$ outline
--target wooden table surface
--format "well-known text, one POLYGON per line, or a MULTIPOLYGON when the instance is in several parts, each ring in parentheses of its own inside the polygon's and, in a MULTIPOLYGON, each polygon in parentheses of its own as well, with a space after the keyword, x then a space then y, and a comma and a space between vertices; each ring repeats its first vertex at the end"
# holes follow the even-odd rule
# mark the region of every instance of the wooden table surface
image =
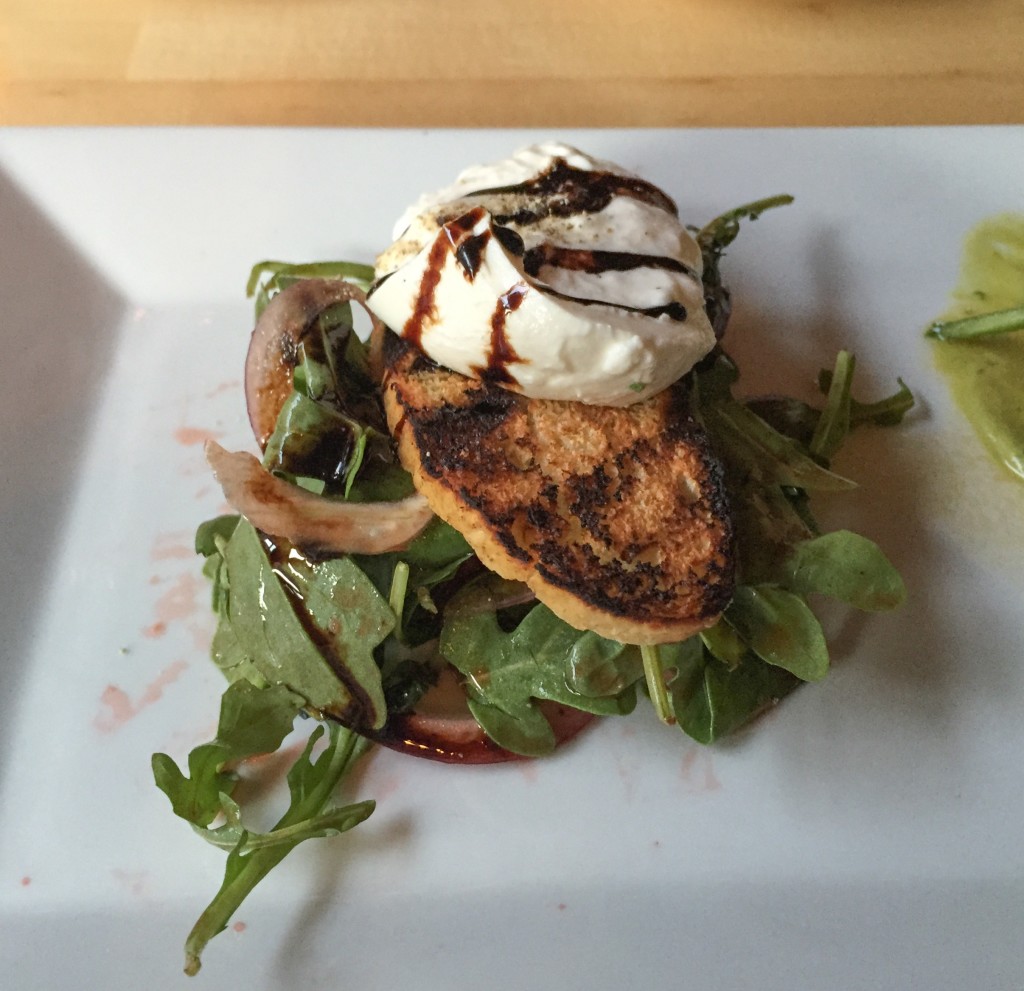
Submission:
POLYGON ((468 0, 0 0, 0 124, 263 124, 421 126, 619 126, 1023 123, 1024 119, 1024 0, 468 0))

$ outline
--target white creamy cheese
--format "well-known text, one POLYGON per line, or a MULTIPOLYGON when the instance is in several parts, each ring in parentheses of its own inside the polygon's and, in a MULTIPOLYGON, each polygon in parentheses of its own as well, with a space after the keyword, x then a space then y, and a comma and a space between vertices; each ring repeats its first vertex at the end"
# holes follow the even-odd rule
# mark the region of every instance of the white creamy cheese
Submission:
POLYGON ((532 146, 501 162, 466 170, 451 187, 423 197, 396 224, 395 243, 377 259, 377 280, 367 304, 388 327, 412 341, 437 363, 533 397, 623 406, 647 398, 674 382, 712 349, 716 338, 704 312, 700 247, 678 219, 673 202, 657 188, 610 163, 599 161, 563 144, 532 146))

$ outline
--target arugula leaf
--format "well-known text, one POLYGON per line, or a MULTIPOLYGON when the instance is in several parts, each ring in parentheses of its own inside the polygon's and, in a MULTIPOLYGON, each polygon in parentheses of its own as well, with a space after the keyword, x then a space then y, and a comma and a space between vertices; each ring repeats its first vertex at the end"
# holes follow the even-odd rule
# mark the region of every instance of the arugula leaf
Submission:
POLYGON ((229 587, 227 569, 223 553, 225 547, 242 517, 236 515, 226 515, 201 523, 196 533, 195 542, 197 553, 204 555, 203 574, 211 581, 211 609, 220 616, 225 613, 229 587))
POLYGON ((366 465, 370 474, 393 469, 395 460, 378 391, 370 374, 367 347, 355 334, 350 303, 344 302, 327 308, 319 315, 315 326, 298 342, 291 394, 285 399, 264 452, 263 466, 291 481, 320 479, 328 495, 350 496, 358 474, 366 465))
POLYGON ((705 307, 710 322, 718 338, 722 338, 731 310, 731 294, 723 283, 720 270, 720 262, 725 250, 734 240, 740 230, 740 221, 744 219, 755 220, 766 210, 793 202, 793 196, 782 194, 740 206, 717 217, 696 232, 696 238, 702 252, 705 307))
POLYGON ((487 733, 504 748, 533 757, 553 750, 554 738, 534 700, 547 699, 600 715, 625 714, 635 707, 636 649, 569 626, 543 605, 537 605, 511 633, 503 632, 494 613, 455 617, 445 623, 438 648, 446 660, 468 677, 466 688, 471 710, 487 733))
POLYGON ((260 316, 272 296, 295 282, 310 278, 340 278, 351 282, 366 290, 374 279, 373 267, 365 264, 342 261, 329 261, 297 264, 272 260, 265 260, 257 263, 252 267, 246 287, 246 297, 255 297, 256 317, 260 316))
POLYGON ((425 573, 447 568, 454 562, 461 562, 472 555, 472 551, 464 536, 456 529, 436 516, 402 553, 402 557, 414 568, 420 569, 425 573))
POLYGON ((264 449, 263 464, 269 470, 291 476, 315 478, 325 483, 325 491, 331 494, 338 492, 347 497, 365 457, 368 441, 372 438, 379 444, 384 441, 383 435, 373 429, 327 405, 296 391, 291 394, 282 406, 275 428, 264 449))
POLYGON ((750 652, 746 652, 735 666, 729 668, 702 649, 700 638, 694 637, 676 646, 677 653, 675 663, 678 674, 668 687, 675 717, 680 729, 697 742, 708 745, 730 734, 791 692, 799 683, 797 678, 781 668, 767 664, 750 652))
MULTIPOLYGON (((772 397, 754 397, 745 401, 745 405, 779 432, 809 447, 823 412, 803 400, 790 397, 772 397)), ((913 393, 902 379, 897 378, 898 388, 893 394, 871 403, 863 403, 851 394, 849 402, 849 424, 850 430, 867 423, 877 426, 897 426, 915 405, 913 393)), ((818 376, 818 385, 821 392, 828 395, 832 386, 833 369, 822 369, 818 376)))
POLYGON ((208 557, 218 554, 220 550, 220 542, 229 540, 240 519, 238 514, 219 516, 201 523, 197 529, 194 540, 196 553, 208 557))
POLYGON ((211 642, 211 658, 229 683, 244 680, 258 687, 266 687, 269 683, 259 669, 252 661, 239 641, 226 611, 226 606, 225 611, 221 614, 211 642))
POLYGON ((787 486, 812 491, 842 491, 856 488, 855 483, 830 471, 814 460, 797 442, 775 430, 753 412, 737 401, 712 405, 706 412, 706 418, 715 434, 737 456, 755 468, 762 482, 767 485, 787 486))
POLYGON ((373 649, 393 629, 394 617, 372 584, 349 558, 338 558, 310 566, 289 558, 278 571, 270 562, 260 537, 248 521, 242 520, 226 546, 224 555, 230 578, 227 615, 239 647, 268 683, 285 685, 305 699, 312 708, 348 722, 379 728, 386 718, 380 675, 373 659, 373 649), (301 609, 318 636, 315 644, 295 609, 301 609), (285 575, 295 591, 289 596, 278 575, 285 575))
POLYGON ((557 743, 553 728, 538 707, 532 704, 517 705, 514 712, 509 712, 496 705, 489 704, 472 695, 466 700, 469 711, 486 734, 500 746, 512 753, 528 757, 540 757, 548 755, 555 750, 557 743))
POLYGON ((905 601, 906 591, 902 578, 877 545, 867 538, 847 530, 838 530, 796 544, 780 568, 781 580, 788 589, 804 595, 817 591, 866 611, 887 611, 898 607, 905 601))
POLYGON ((211 938, 221 932, 253 887, 296 846, 304 840, 335 835, 356 826, 371 814, 375 803, 367 801, 339 807, 330 802, 336 786, 368 744, 357 735, 335 723, 327 725, 328 745, 314 763, 310 753, 325 731, 321 725, 311 734, 305 749, 288 774, 290 807, 269 833, 251 832, 243 827, 241 810, 230 796, 240 778, 226 766, 256 755, 276 751, 293 727, 294 720, 304 701, 281 686, 258 688, 243 680, 229 685, 222 697, 219 724, 215 739, 194 749, 188 756, 188 778, 167 754, 153 754, 152 768, 156 784, 170 799, 174 812, 193 826, 197 833, 215 845, 230 848, 223 886, 194 926, 186 942, 186 974, 198 973, 202 951, 211 938), (225 824, 211 829, 211 823, 223 814, 225 824))
POLYGON ((192 750, 188 758, 189 777, 184 776, 170 757, 163 753, 153 754, 152 767, 157 786, 169 797, 175 814, 200 827, 208 826, 222 811, 221 794, 230 794, 238 775, 224 769, 226 764, 256 755, 276 751, 292 728, 295 717, 302 707, 303 700, 283 686, 258 688, 245 681, 238 681, 228 686, 222 697, 217 735, 214 740, 192 750))
POLYGON ((291 800, 289 807, 270 833, 260 836, 241 829, 237 843, 228 855, 223 882, 220 889, 194 925, 185 942, 185 974, 194 975, 200 970, 202 953, 211 939, 225 929, 231 918, 254 887, 300 843, 308 839, 337 835, 361 823, 374 811, 375 803, 370 800, 338 807, 330 803, 333 792, 364 748, 364 741, 351 731, 331 722, 328 727, 328 745, 315 762, 311 758, 312 749, 325 730, 319 726, 310 737, 304 752, 289 771, 287 776, 291 800))
MULTIPOLYGON (((901 378, 897 378, 898 388, 892 395, 871 403, 864 403, 851 396, 850 401, 850 428, 869 423, 878 426, 895 426, 901 423, 904 417, 915 405, 915 399, 913 393, 901 378)), ((832 387, 833 370, 823 369, 818 375, 818 387, 824 393, 828 393, 832 387)), ((816 416, 817 411, 808 406, 816 416)))
POLYGON ((297 607, 316 632, 316 644, 357 701, 361 712, 359 725, 378 729, 386 722, 387 714, 379 669, 374 658, 374 650, 395 629, 396 617, 385 601, 350 557, 339 557, 312 564, 299 557, 290 556, 278 569, 278 573, 293 587, 298 599, 297 607))
POLYGON ((436 637, 440 629, 440 617, 423 606, 430 601, 430 591, 453 577, 463 563, 473 557, 473 553, 465 539, 459 532, 439 518, 434 518, 403 552, 374 555, 357 555, 354 560, 380 593, 390 600, 394 587, 395 571, 400 565, 409 567, 409 573, 405 581, 401 613, 400 634, 406 645, 415 646, 436 637))
POLYGON ((736 588, 732 601, 724 614, 725 618, 758 657, 770 664, 788 671, 804 681, 820 681, 827 673, 829 665, 828 649, 820 624, 802 597, 790 591, 769 585, 741 585, 736 588))
POLYGON ((855 366, 855 358, 849 351, 840 350, 837 355, 827 395, 826 405, 819 418, 808 446, 811 455, 827 463, 840 448, 850 429, 851 411, 851 397, 850 392, 855 366))
POLYGON ((732 628, 725 619, 720 619, 716 624, 700 632, 699 639, 709 653, 731 670, 738 666, 742 661, 749 648, 737 631, 732 628))
POLYGON ((739 206, 720 215, 709 222, 697 233, 697 240, 702 249, 714 253, 715 258, 734 241, 740 230, 740 221, 744 219, 757 220, 763 212, 769 209, 794 203, 794 196, 787 194, 778 194, 739 206))

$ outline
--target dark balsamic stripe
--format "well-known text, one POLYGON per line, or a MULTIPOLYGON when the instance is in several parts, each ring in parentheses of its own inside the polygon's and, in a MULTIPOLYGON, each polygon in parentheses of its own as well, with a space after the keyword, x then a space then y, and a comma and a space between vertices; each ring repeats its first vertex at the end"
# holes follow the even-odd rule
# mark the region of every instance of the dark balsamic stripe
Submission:
MULTIPOLYGON (((471 237, 472 230, 486 214, 482 207, 475 207, 463 215, 443 225, 429 251, 427 264, 422 276, 413 310, 402 330, 402 336, 418 348, 422 348, 422 337, 425 321, 437 319, 435 303, 436 292, 447 255, 450 249, 458 256, 459 250, 471 237)), ((471 282, 475 271, 470 274, 469 269, 463 268, 471 282)), ((471 262, 474 256, 472 250, 467 257, 471 262)))
POLYGON ((525 245, 521 236, 512 228, 495 225, 493 228, 493 233, 501 245, 511 254, 518 257, 523 257, 525 250, 525 245))
POLYGON ((481 379, 495 383, 516 384, 517 381, 509 371, 508 365, 523 361, 508 340, 506 333, 507 315, 519 309, 530 290, 527 285, 520 283, 512 287, 498 299, 491 321, 491 336, 486 368, 481 370, 481 379))
POLYGON ((685 306, 680 302, 676 301, 649 307, 639 307, 602 300, 575 296, 557 291, 547 286, 536 287, 548 295, 570 302, 587 306, 604 306, 655 318, 666 315, 675 321, 683 322, 687 320, 688 314, 685 306))
POLYGON ((595 275, 608 271, 630 271, 643 268, 653 268, 685 274, 697 278, 696 272, 684 263, 671 257, 618 251, 576 249, 545 244, 530 249, 524 256, 524 268, 527 273, 535 278, 544 266, 548 266, 595 275))
POLYGON ((468 281, 473 282, 482 264, 484 251, 491 238, 491 232, 489 228, 479 234, 468 237, 455 247, 455 257, 468 281))
POLYGON ((677 206, 661 189, 644 180, 609 172, 579 169, 570 165, 562 158, 557 158, 546 170, 521 184, 475 190, 470 195, 477 197, 527 196, 532 201, 509 213, 502 213, 497 203, 490 211, 496 224, 528 225, 548 217, 567 217, 575 214, 600 212, 617 196, 626 196, 649 204, 678 217, 677 206))

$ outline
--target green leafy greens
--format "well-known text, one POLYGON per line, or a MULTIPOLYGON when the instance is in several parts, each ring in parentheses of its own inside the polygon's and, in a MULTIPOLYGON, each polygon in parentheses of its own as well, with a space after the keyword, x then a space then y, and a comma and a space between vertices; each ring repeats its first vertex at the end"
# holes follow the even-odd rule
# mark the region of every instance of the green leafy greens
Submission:
POLYGON ((483 728, 500 746, 526 756, 541 756, 555 750, 555 737, 550 725, 536 704, 537 699, 557 702, 599 715, 627 714, 636 706, 633 685, 637 678, 636 648, 573 629, 544 606, 537 604, 511 632, 503 632, 493 611, 455 619, 446 624, 441 635, 440 652, 465 677, 470 710, 483 728))
POLYGON ((152 764, 155 782, 171 801, 173 810, 207 840, 229 850, 222 886, 195 924, 186 941, 186 974, 194 975, 200 969, 202 952, 209 940, 225 929, 235 911, 255 886, 303 840, 341 834, 366 819, 375 808, 372 800, 337 807, 331 799, 338 785, 366 745, 360 736, 336 723, 327 723, 327 746, 314 761, 312 750, 325 732, 322 724, 313 731, 303 752, 288 774, 290 806, 268 833, 253 832, 243 827, 241 810, 230 796, 240 778, 229 766, 253 756, 279 749, 304 701, 282 686, 257 687, 242 679, 229 686, 223 697, 216 739, 195 749, 189 754, 187 778, 166 754, 154 754, 152 764), (223 825, 210 825, 221 816, 223 825))
MULTIPOLYGON (((738 583, 732 602, 715 625, 681 643, 642 648, 574 629, 513 583, 485 571, 462 535, 437 518, 401 553, 315 558, 259 532, 245 518, 225 515, 201 524, 195 536, 217 621, 210 654, 227 679, 217 735, 188 754, 185 772, 166 754, 153 755, 153 777, 176 813, 207 841, 228 852, 223 884, 187 938, 186 972, 197 973, 203 950, 261 879, 303 840, 345 833, 372 813, 373 802, 336 805, 333 794, 356 760, 393 715, 411 710, 447 663, 463 677, 468 709, 488 735, 507 751, 532 757, 550 753, 557 743, 543 707, 554 704, 598 715, 629 714, 645 690, 660 717, 700 743, 710 743, 740 728, 803 682, 820 680, 829 670, 828 646, 808 599, 823 594, 864 610, 895 609, 906 595, 899 575, 875 543, 847 530, 821 534, 808 506, 813 492, 845 492, 855 484, 832 470, 831 462, 852 428, 899 423, 915 400, 903 382, 892 396, 865 404, 853 396, 854 356, 844 351, 819 377, 822 407, 793 399, 743 399, 733 395, 739 370, 718 346, 692 373, 693 412, 704 424, 723 467, 738 551, 738 583), (269 832, 250 829, 234 796, 240 761, 279 749, 301 714, 321 719, 288 774, 289 807, 269 832)), ((401 499, 414 489, 394 455, 364 344, 355 332, 349 303, 330 307, 299 345, 292 386, 264 452, 264 468, 327 499, 375 501, 401 499)), ((720 273, 720 260, 744 221, 792 200, 778 195, 730 211, 699 230, 708 312, 719 336, 729 318, 730 298, 720 273)), ((254 266, 247 288, 259 316, 275 294, 301 278, 346 278, 365 288, 373 277, 371 267, 341 261, 298 265, 266 260, 254 266)))

